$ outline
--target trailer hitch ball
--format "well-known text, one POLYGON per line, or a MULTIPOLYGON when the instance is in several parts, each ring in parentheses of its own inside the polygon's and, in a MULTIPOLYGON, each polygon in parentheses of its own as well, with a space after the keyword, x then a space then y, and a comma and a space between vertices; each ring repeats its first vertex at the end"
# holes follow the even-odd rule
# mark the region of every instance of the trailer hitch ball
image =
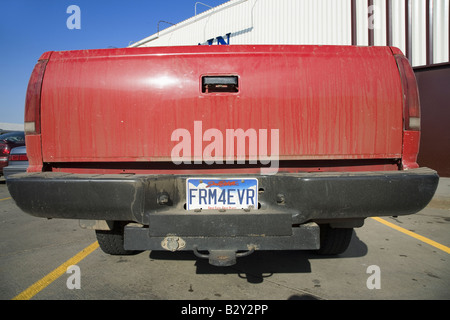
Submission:
POLYGON ((240 253, 237 253, 236 250, 212 250, 207 254, 203 254, 199 252, 197 246, 194 246, 193 250, 195 255, 200 258, 204 258, 208 259, 210 264, 216 266, 222 267, 229 266, 236 264, 236 258, 241 257, 247 256, 254 252, 255 248, 253 247, 248 251, 240 253))

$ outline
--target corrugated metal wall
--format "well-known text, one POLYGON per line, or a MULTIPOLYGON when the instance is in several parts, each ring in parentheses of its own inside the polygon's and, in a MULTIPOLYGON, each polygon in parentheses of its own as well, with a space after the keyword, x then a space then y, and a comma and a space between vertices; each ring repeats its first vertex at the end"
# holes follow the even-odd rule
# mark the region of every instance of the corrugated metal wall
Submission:
POLYGON ((449 62, 449 0, 351 0, 357 11, 356 23, 357 45, 392 45, 398 47, 407 55, 414 66, 449 62), (375 28, 369 29, 369 23, 373 23, 375 28))
POLYGON ((170 27, 130 46, 162 46, 212 44, 317 44, 340 45, 392 45, 398 47, 407 55, 414 66, 449 62, 449 0, 232 0, 170 27))

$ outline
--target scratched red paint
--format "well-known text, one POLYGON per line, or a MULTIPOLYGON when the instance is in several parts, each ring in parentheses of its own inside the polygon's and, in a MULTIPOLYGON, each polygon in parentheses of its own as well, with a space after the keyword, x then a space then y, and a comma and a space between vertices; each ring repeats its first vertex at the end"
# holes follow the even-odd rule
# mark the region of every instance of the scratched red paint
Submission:
POLYGON ((46 67, 41 98, 42 157, 44 162, 171 161, 171 151, 177 142, 171 141, 171 133, 178 128, 188 129, 193 137, 194 121, 202 121, 203 131, 209 128, 219 129, 225 134, 225 129, 279 129, 280 160, 293 159, 399 159, 402 153, 402 106, 401 85, 397 66, 391 50, 386 47, 307 46, 195 46, 191 47, 138 48, 54 52, 46 67), (201 75, 235 75, 239 76, 239 93, 201 93, 201 75))

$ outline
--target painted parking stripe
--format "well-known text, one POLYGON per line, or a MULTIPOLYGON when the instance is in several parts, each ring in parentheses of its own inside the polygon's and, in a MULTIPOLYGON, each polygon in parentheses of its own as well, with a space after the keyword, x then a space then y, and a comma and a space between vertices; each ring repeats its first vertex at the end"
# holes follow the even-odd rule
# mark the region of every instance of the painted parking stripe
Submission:
POLYGON ((45 288, 62 275, 66 273, 68 266, 75 265, 85 258, 96 249, 100 246, 96 240, 95 242, 90 245, 65 262, 47 275, 32 285, 11 300, 28 300, 30 299, 45 288))
POLYGON ((373 217, 371 218, 383 224, 401 232, 421 241, 426 243, 447 253, 450 254, 450 248, 446 246, 432 240, 420 235, 403 228, 396 225, 381 218, 377 217, 373 217))
POLYGON ((12 199, 11 197, 7 197, 7 198, 0 199, 0 201, 2 201, 12 199))

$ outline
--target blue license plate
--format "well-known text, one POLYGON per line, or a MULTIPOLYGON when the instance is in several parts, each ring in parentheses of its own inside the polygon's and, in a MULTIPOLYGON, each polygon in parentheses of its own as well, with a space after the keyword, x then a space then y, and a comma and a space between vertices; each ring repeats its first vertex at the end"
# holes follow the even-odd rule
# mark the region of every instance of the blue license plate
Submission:
POLYGON ((212 178, 188 178, 186 181, 186 210, 218 210, 241 209, 257 209, 258 205, 258 180, 254 178, 238 179, 212 178))

